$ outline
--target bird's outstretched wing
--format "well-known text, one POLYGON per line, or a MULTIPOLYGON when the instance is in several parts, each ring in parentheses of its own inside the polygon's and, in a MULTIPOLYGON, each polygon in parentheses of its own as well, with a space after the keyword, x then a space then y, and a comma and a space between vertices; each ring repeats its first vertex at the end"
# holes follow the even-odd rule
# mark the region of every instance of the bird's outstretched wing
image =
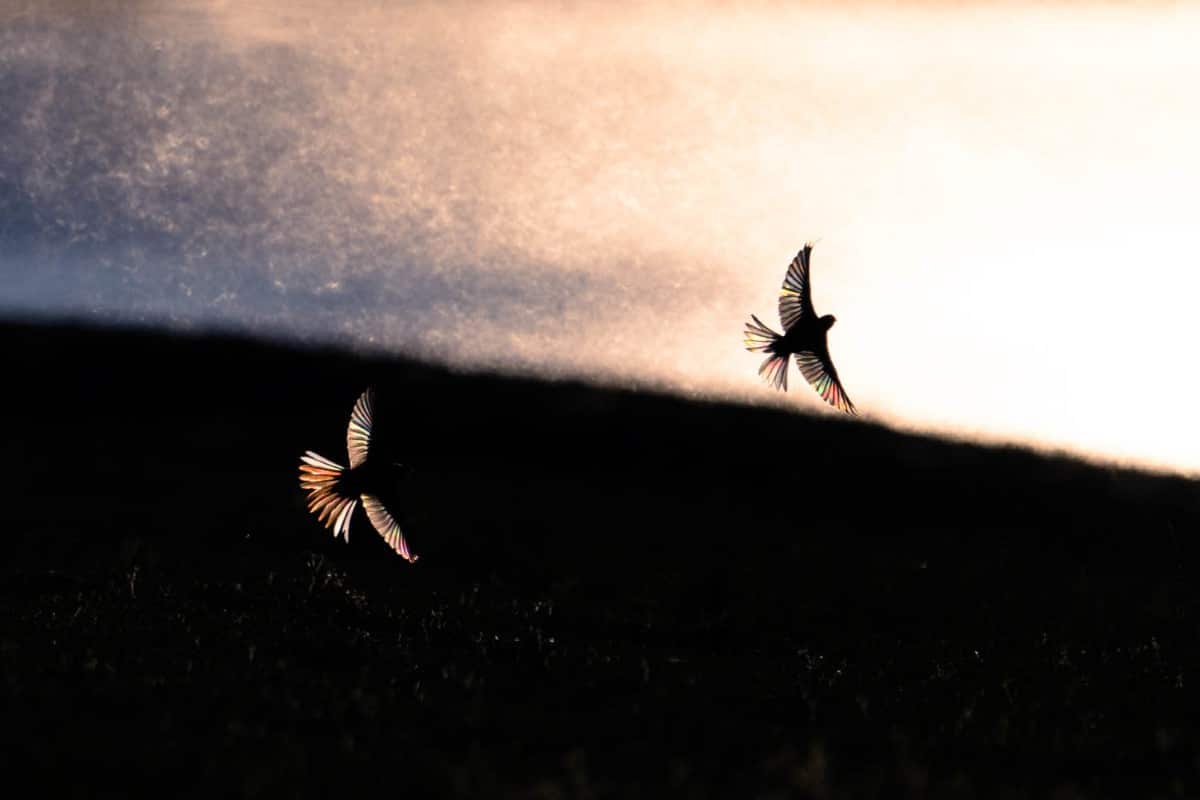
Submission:
POLYGON ((406 540, 397 522, 379 499, 373 495, 364 493, 362 497, 364 510, 373 525, 391 548, 398 554, 410 562, 414 562, 419 558, 411 553, 406 540))
POLYGON ((851 414, 857 414, 856 409, 841 384, 828 352, 827 346, 822 342, 818 349, 801 351, 795 354, 798 367, 805 378, 827 403, 841 411, 851 414))
POLYGON ((780 319, 786 333, 800 318, 816 316, 811 299, 810 264, 811 243, 806 243, 790 264, 781 289, 778 304, 780 319))
POLYGON ((358 467, 367 460, 370 444, 373 418, 374 392, 372 388, 368 388, 358 399, 353 409, 347 431, 347 446, 351 468, 358 467))

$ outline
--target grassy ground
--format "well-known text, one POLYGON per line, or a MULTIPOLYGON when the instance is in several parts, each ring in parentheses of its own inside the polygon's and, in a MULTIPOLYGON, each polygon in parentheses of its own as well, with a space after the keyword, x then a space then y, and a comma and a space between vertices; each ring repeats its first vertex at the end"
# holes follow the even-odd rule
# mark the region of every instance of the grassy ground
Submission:
POLYGON ((0 761, 7 774, 31 773, 50 794, 303 795, 354 793, 451 797, 1166 797, 1200 795, 1200 593, 1194 583, 1200 505, 1193 483, 1008 449, 984 448, 905 435, 857 422, 555 384, 454 374, 422 365, 231 341, 10 324, 0 329, 8 366, 0 460, 5 466, 5 556, 0 565, 0 761), (360 516, 348 545, 332 541, 306 513, 294 470, 307 447, 343 461, 347 412, 368 382, 380 387, 379 445, 415 468, 394 499, 421 562, 411 567, 389 553, 360 516))

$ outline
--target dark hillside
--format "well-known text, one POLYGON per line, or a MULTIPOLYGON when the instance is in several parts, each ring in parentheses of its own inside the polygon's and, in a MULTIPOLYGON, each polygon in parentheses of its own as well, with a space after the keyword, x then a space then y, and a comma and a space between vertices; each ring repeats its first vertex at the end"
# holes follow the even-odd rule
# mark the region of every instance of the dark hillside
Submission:
POLYGON ((632 797, 1095 796, 1197 794, 1200 747, 1200 592, 1194 580, 1200 507, 1193 482, 1034 454, 907 435, 854 421, 528 380, 457 374, 426 365, 227 339, 14 324, 0 328, 7 368, 2 398, 6 554, 0 569, 0 704, 5 710, 3 760, 80 794, 127 791, 258 794, 415 790, 433 796, 632 797), (379 387, 378 446, 415 469, 397 494, 418 565, 394 557, 359 515, 349 545, 333 541, 307 513, 296 480, 297 456, 308 447, 344 463, 346 418, 367 384, 379 387))

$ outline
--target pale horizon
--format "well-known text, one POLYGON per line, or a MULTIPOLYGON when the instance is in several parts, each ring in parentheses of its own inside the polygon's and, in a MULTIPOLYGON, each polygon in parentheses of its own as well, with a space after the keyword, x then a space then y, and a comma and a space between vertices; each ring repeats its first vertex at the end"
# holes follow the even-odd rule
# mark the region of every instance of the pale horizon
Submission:
POLYGON ((476 3, 379 7, 368 3, 242 4, 196 1, 165 11, 100 12, 103 3, 0 4, 0 98, 19 111, 1 125, 0 311, 9 318, 32 314, 231 330, 294 340, 352 344, 469 367, 579 378, 821 413, 826 408, 794 369, 786 396, 764 386, 755 373, 762 357, 742 349, 742 324, 753 313, 777 330, 776 298, 788 261, 812 239, 816 310, 838 316, 828 342, 844 386, 864 417, 903 429, 1066 452, 1091 459, 1195 473, 1200 451, 1187 434, 1188 412, 1200 393, 1187 357, 1200 329, 1190 305, 1200 286, 1190 249, 1189 189, 1200 183, 1200 115, 1193 98, 1200 62, 1193 43, 1200 12, 1185 7, 926 5, 712 6, 476 3))

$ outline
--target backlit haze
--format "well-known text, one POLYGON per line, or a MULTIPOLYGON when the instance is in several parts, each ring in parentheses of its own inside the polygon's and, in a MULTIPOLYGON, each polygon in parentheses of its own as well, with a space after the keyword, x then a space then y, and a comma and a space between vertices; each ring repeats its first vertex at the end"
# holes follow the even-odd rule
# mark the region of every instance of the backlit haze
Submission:
POLYGON ((8 318, 79 318, 347 345, 407 354, 465 367, 584 379, 827 413, 793 368, 787 396, 762 386, 740 330, 752 311, 777 329, 776 298, 788 261, 811 238, 816 310, 837 315, 829 346, 847 391, 866 417, 907 428, 1026 443, 1124 462, 1200 469, 1200 441, 1191 431, 1200 390, 1193 350, 1200 337, 1196 186, 1200 186, 1200 11, 1174 6, 963 4, 888 5, 516 3, 0 2, 0 311, 8 318))

